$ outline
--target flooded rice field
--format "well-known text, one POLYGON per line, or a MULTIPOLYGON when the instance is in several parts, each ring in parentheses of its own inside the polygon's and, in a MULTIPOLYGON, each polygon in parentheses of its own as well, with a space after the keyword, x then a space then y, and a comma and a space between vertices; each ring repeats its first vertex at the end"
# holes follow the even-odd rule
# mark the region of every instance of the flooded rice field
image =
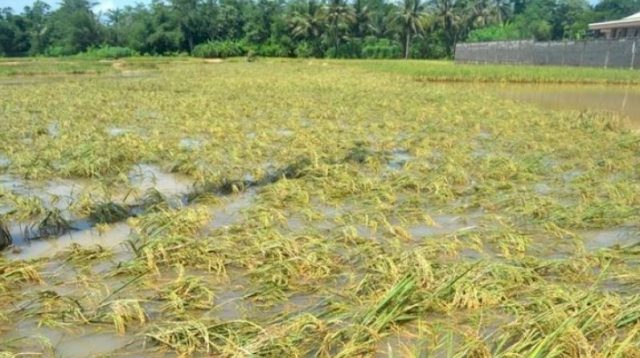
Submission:
POLYGON ((640 89, 636 86, 625 86, 565 85, 501 84, 494 87, 494 91, 503 97, 535 104, 542 108, 556 110, 592 111, 614 113, 629 120, 629 126, 635 129, 640 129, 640 89))
POLYGON ((640 134, 632 129, 637 120, 637 87, 556 86, 420 83, 389 74, 313 61, 257 62, 163 64, 155 70, 162 75, 123 80, 116 75, 68 76, 62 81, 32 81, 19 86, 0 86, 0 247, 0 356, 36 355, 73 357, 96 356, 446 356, 636 356, 640 350, 640 155, 640 134))

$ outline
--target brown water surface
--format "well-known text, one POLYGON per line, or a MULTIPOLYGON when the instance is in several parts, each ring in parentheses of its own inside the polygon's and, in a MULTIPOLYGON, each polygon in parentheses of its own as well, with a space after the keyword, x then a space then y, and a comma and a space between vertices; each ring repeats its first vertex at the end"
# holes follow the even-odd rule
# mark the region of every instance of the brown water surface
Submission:
POLYGON ((640 130, 640 86, 625 86, 569 85, 563 85, 509 84, 480 85, 487 90, 504 98, 532 103, 549 110, 581 110, 600 111, 618 114, 628 119, 632 128, 640 130))

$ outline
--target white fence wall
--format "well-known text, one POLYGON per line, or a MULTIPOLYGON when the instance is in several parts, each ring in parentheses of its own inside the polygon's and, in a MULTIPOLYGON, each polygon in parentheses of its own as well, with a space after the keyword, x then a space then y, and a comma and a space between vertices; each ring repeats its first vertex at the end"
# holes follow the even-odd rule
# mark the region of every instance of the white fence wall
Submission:
POLYGON ((458 44, 456 48, 455 61, 461 63, 492 63, 515 64, 544 65, 575 66, 613 68, 629 68, 640 69, 640 39, 628 39, 624 40, 597 40, 575 41, 549 42, 521 41, 512 41, 458 44))

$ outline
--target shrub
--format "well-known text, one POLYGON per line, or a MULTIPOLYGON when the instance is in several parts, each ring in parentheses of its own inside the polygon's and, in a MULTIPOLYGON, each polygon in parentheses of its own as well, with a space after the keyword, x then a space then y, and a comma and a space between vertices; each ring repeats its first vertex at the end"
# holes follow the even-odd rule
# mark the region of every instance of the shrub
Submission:
POLYGON ((193 56, 197 57, 206 58, 222 58, 242 56, 246 54, 246 50, 244 45, 240 42, 232 41, 212 41, 195 46, 193 52, 193 56))
POLYGON ((313 57, 313 48, 307 42, 303 42, 299 44, 298 45, 294 52, 295 56, 301 58, 308 58, 313 57))
POLYGON ((58 57, 67 56, 72 54, 72 52, 66 49, 62 46, 50 46, 52 47, 48 47, 45 51, 45 55, 51 57, 58 57))
POLYGON ((137 55, 137 52, 127 47, 111 46, 105 45, 98 48, 91 48, 84 52, 78 56, 98 59, 116 59, 134 56, 137 55))
POLYGON ((402 52, 400 46, 393 42, 387 39, 373 39, 367 38, 362 50, 362 55, 364 58, 383 59, 389 59, 401 57, 402 52))
POLYGON ((275 43, 268 43, 263 45, 258 46, 255 52, 257 55, 265 57, 287 57, 290 55, 288 49, 287 49, 280 45, 275 43))
POLYGON ((512 24, 508 24, 504 25, 499 25, 491 26, 475 30, 470 33, 468 37, 468 42, 488 42, 493 41, 516 40, 520 39, 522 37, 518 28, 512 24))

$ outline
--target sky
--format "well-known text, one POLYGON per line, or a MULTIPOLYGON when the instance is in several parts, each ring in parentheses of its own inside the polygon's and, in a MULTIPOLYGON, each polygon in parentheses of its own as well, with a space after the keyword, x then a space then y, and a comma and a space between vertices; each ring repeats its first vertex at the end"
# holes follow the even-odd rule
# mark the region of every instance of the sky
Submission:
MULTIPOLYGON (((92 0, 99 4, 93 8, 95 12, 105 12, 111 9, 120 8, 129 5, 134 5, 138 3, 142 3, 146 4, 150 2, 150 0, 92 0)), ((0 8, 10 7, 17 12, 21 12, 25 6, 29 6, 33 4, 34 0, 0 0, 0 8)), ((54 8, 58 6, 56 6, 60 1, 58 0, 42 0, 49 4, 54 8)))
MULTIPOLYGON (((138 3, 148 4, 151 0, 93 0, 100 3, 94 8, 94 12, 105 12, 111 9, 120 8, 129 5, 134 5, 138 3)), ((34 0, 0 0, 0 8, 11 7, 17 12, 21 12, 24 7, 32 4, 34 0)), ((55 8, 59 0, 43 0, 55 8)), ((598 0, 589 0, 590 3, 594 4, 598 2, 598 0)))

